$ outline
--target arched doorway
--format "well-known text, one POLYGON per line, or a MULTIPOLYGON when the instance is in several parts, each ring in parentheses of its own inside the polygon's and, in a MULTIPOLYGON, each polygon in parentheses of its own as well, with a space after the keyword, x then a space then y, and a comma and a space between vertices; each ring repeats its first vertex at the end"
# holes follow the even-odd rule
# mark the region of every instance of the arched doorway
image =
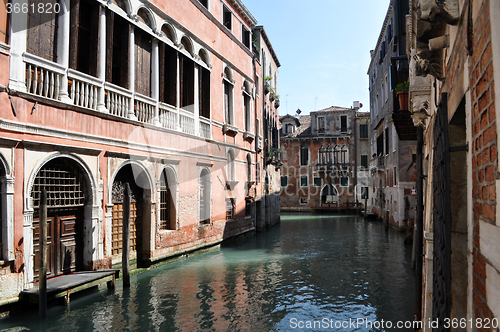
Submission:
POLYGON ((331 184, 326 184, 323 188, 321 192, 321 203, 324 204, 338 204, 338 192, 336 188, 331 184))
POLYGON ((145 197, 150 194, 149 181, 146 174, 142 168, 134 164, 127 164, 120 169, 116 175, 112 187, 112 201, 113 205, 112 210, 112 255, 115 257, 121 254, 123 245, 122 241, 123 221, 123 205, 126 183, 130 185, 131 195, 130 218, 130 258, 136 257, 138 265, 142 265, 142 254, 144 250, 143 241, 144 222, 145 212, 147 210, 145 197))
POLYGON ((210 224, 211 218, 211 203, 210 205, 211 197, 211 186, 210 173, 207 169, 203 169, 200 174, 199 183, 199 224, 210 224))
POLYGON ((31 195, 34 211, 33 218, 34 276, 38 279, 39 267, 39 242, 40 210, 41 190, 45 187, 47 194, 47 272, 49 277, 75 272, 83 269, 83 256, 84 236, 83 232, 84 216, 84 206, 91 201, 88 192, 89 185, 82 169, 76 162, 68 158, 60 157, 49 161, 39 170, 34 180, 31 195))

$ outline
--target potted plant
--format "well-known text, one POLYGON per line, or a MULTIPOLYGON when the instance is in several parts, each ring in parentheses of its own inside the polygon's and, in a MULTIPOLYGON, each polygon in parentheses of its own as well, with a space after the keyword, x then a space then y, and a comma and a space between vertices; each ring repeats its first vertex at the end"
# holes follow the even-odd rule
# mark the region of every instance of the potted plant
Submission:
POLYGON ((410 85, 408 81, 404 81, 406 82, 398 83, 394 91, 398 95, 400 110, 408 110, 409 108, 409 100, 408 96, 409 86, 410 85))
POLYGON ((271 76, 267 76, 265 77, 264 78, 264 93, 267 94, 270 92, 270 82, 272 79, 272 77, 271 76))
POLYGON ((280 106, 280 102, 278 93, 277 95, 276 93, 275 98, 274 104, 275 108, 279 108, 280 106))
POLYGON ((271 87, 269 88, 270 92, 269 97, 270 102, 273 102, 275 99, 275 92, 273 87, 271 87))

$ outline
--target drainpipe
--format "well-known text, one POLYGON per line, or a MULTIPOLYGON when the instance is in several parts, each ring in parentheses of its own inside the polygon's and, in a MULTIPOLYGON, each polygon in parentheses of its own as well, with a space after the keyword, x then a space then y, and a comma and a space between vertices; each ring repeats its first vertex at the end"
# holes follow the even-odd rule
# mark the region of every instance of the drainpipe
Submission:
POLYGON ((421 307, 422 309, 422 277, 423 237, 423 177, 424 179, 423 170, 423 156, 422 152, 423 142, 423 126, 417 126, 417 151, 416 155, 417 183, 417 195, 416 228, 415 237, 414 241, 416 241, 415 252, 416 281, 415 300, 415 314, 414 321, 421 321, 422 317, 421 307))
POLYGON ((354 201, 356 205, 355 206, 357 207, 358 200, 357 199, 357 158, 358 154, 357 143, 357 134, 356 136, 357 130, 357 108, 354 108, 354 126, 353 130, 354 142, 354 201))

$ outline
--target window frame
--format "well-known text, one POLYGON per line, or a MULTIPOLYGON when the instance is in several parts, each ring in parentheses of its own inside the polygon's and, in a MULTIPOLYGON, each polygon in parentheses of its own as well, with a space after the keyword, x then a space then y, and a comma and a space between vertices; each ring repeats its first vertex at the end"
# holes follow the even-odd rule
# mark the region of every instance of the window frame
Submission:
POLYGON ((302 175, 300 178, 300 187, 308 187, 308 175, 302 175), (305 184, 302 183, 306 182, 305 183, 305 184))
POLYGON ((223 8, 222 9, 222 25, 226 27, 229 31, 232 31, 232 13, 230 9, 224 4, 222 4, 223 8))

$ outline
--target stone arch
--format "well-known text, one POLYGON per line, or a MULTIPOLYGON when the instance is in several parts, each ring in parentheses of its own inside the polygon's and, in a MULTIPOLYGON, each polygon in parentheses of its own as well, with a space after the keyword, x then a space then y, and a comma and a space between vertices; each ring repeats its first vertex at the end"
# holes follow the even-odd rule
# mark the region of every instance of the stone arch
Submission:
POLYGON ((324 204, 333 204, 338 203, 338 191, 336 187, 332 184, 328 183, 323 186, 323 187, 321 191, 321 203, 324 204))
POLYGON ((198 55, 203 63, 205 63, 209 68, 210 66, 210 58, 208 53, 205 49, 201 48, 198 53, 198 55))
POLYGON ((166 38, 170 40, 174 45, 177 44, 177 36, 176 31, 173 26, 169 23, 168 22, 164 22, 162 26, 161 30, 166 37, 166 38))
POLYGON ((151 10, 147 7, 143 5, 142 5, 138 8, 137 12, 137 16, 139 20, 139 22, 141 22, 150 28, 154 31, 156 30, 156 22, 153 14, 151 10))
POLYGON ((130 186, 132 195, 131 200, 131 215, 134 219, 131 218, 131 232, 130 249, 131 259, 136 255, 138 266, 143 266, 147 254, 152 252, 154 244, 154 239, 152 236, 152 204, 154 193, 154 187, 151 175, 147 168, 141 162, 134 160, 125 160, 116 169, 111 179, 108 192, 109 200, 109 206, 112 211, 112 217, 111 224, 112 232, 119 234, 117 239, 111 239, 111 254, 114 259, 120 259, 122 250, 121 239, 122 235, 120 231, 122 224, 123 198, 126 181, 130 186))
POLYGON ((119 7, 121 9, 127 14, 130 14, 132 11, 132 6, 129 0, 112 0, 112 3, 119 7))
POLYGON ((32 282, 36 275, 34 262, 38 240, 36 236, 36 230, 39 224, 39 200, 42 187, 47 187, 48 223, 60 224, 61 227, 49 227, 54 234, 49 234, 54 239, 58 239, 58 243, 53 244, 49 253, 49 275, 59 275, 75 271, 92 269, 94 261, 98 259, 96 251, 97 244, 94 239, 98 238, 97 234, 103 230, 98 229, 99 210, 95 208, 97 200, 95 179, 88 165, 79 157, 71 153, 58 152, 50 154, 41 160, 33 169, 25 190, 26 199, 25 220, 30 220, 29 228, 34 231, 25 231, 25 257, 27 281, 32 282))
POLYGON ((228 66, 227 65, 224 67, 224 71, 223 74, 224 78, 230 81, 230 82, 234 83, 233 74, 233 73, 232 69, 228 66))
POLYGON ((184 49, 192 56, 194 56, 194 45, 190 37, 183 35, 180 42, 184 49))
POLYGON ((10 176, 11 170, 6 158, 0 152, 0 260, 11 261, 15 259, 14 238, 14 178, 10 176))

